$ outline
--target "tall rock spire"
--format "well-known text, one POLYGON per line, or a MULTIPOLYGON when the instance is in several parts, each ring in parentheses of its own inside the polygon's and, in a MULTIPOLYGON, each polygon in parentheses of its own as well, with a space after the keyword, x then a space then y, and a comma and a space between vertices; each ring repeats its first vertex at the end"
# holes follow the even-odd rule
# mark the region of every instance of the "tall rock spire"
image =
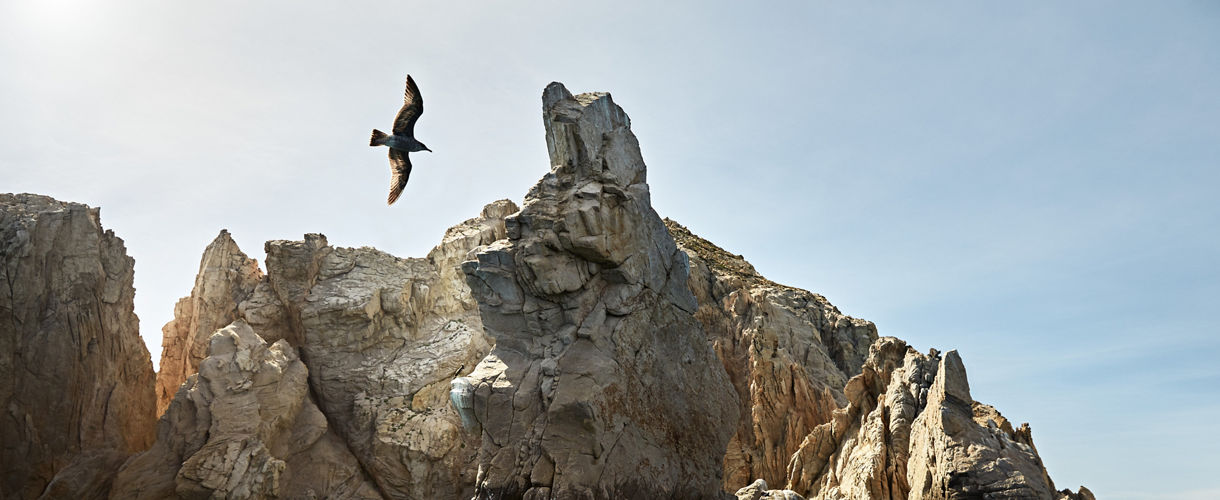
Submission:
POLYGON ((483 434, 476 498, 712 498, 722 493, 722 459, 738 419, 737 396, 695 316, 695 298, 687 286, 688 262, 651 206, 645 166, 627 116, 607 93, 570 94, 561 84, 553 83, 543 92, 544 120, 552 168, 528 193, 521 212, 506 219, 508 237, 491 245, 463 266, 488 332, 497 344, 470 376, 475 385, 474 404, 483 434))

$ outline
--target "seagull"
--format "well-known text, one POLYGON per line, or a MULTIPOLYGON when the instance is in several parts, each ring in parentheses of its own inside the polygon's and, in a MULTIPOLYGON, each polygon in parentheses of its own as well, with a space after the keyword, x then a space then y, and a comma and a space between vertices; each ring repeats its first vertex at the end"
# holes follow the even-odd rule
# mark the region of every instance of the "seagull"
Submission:
POLYGON ((408 74, 404 96, 404 102, 395 119, 391 135, 376 129, 372 131, 370 146, 388 146, 392 176, 390 192, 387 199, 387 205, 393 204, 400 196, 408 180, 412 167, 408 153, 422 151, 433 151, 414 138, 415 125, 423 111, 423 101, 422 96, 414 80, 408 74))

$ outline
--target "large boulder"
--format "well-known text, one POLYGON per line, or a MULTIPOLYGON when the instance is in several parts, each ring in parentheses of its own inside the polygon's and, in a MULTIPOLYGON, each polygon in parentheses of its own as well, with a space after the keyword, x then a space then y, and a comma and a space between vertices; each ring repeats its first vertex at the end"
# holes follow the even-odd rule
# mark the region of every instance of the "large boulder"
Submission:
POLYGON ((722 463, 726 445, 739 419, 737 395, 695 315, 696 301, 687 286, 688 262, 651 206, 644 164, 626 114, 604 93, 572 94, 555 82, 543 92, 544 120, 552 168, 528 193, 521 211, 507 220, 507 238, 493 243, 464 265, 470 287, 478 301, 484 326, 497 344, 472 373, 474 412, 482 430, 476 498, 715 498, 723 496, 722 463))
POLYGON ((134 259, 127 256, 123 241, 101 226, 98 209, 32 194, 0 194, 0 273, 4 281, 0 289, 0 407, 0 499, 38 498, 46 490, 48 497, 103 498, 113 472, 126 456, 152 445, 156 418, 151 358, 141 338, 133 304, 134 259), (47 486, 60 475, 53 489, 47 486))

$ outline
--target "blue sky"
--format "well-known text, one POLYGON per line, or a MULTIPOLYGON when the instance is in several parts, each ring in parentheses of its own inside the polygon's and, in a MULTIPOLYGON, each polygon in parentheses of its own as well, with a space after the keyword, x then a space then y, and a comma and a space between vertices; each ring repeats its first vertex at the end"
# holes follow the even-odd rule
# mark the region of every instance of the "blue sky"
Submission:
POLYGON ((1215 313, 1220 294, 1220 2, 946 2, 892 5, 837 2, 623 2, 577 5, 567 2, 379 2, 356 7, 329 2, 16 1, 0 3, 0 191, 35 192, 102 207, 103 223, 124 238, 136 261, 137 311, 154 359, 175 299, 189 293, 202 248, 226 227, 248 253, 262 260, 262 241, 322 231, 337 246, 374 246, 401 256, 423 256, 448 228, 499 197, 517 200, 548 169, 538 98, 548 81, 563 81, 572 91, 610 91, 631 116, 645 156, 656 209, 731 251, 741 253, 769 278, 824 294, 846 313, 875 321, 883 335, 899 336, 920 349, 959 349, 968 368, 974 397, 1033 427, 1036 442, 1059 488, 1084 484, 1106 499, 1220 498, 1220 453, 1211 437, 1220 409, 1220 323, 1215 313), (416 76, 428 106, 416 132, 436 153, 417 155, 410 185, 395 207, 383 205, 390 177, 384 151, 366 147, 369 129, 390 127, 407 71, 416 76))

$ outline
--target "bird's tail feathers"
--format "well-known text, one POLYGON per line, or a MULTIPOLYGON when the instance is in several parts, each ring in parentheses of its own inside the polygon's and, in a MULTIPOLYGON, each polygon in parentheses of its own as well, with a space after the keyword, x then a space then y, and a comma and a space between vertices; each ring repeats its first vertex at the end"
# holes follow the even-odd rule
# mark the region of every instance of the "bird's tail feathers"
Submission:
POLYGON ((370 141, 370 146, 377 146, 384 145, 389 135, 379 130, 373 129, 370 141))

